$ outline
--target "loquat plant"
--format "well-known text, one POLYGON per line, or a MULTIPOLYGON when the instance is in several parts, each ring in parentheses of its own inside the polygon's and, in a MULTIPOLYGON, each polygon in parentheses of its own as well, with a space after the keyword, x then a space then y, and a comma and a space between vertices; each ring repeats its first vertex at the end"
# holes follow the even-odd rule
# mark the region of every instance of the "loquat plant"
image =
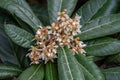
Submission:
POLYGON ((23 0, 0 0, 0 61, 1 59, 0 68, 0 80, 7 80, 10 78, 16 80, 120 80, 120 40, 119 36, 120 28, 120 15, 119 11, 120 5, 119 7, 120 1, 118 0, 88 0, 84 5, 80 6, 79 5, 80 0, 47 0, 46 5, 40 4, 30 4, 23 0), (77 10, 78 5, 80 8, 77 10))

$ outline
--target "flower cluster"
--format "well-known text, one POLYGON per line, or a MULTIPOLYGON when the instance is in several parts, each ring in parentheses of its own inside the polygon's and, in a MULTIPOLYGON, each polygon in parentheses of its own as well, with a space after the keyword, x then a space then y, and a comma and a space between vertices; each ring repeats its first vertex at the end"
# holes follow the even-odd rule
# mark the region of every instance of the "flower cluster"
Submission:
POLYGON ((50 60, 53 61, 53 59, 57 58, 57 49, 59 45, 62 46, 68 45, 67 46, 73 51, 73 55, 76 52, 85 53, 84 49, 82 48, 86 46, 82 41, 80 41, 79 37, 75 38, 72 36, 76 35, 82 31, 80 31, 81 25, 79 24, 80 22, 80 18, 81 17, 77 16, 76 17, 72 19, 66 14, 67 12, 67 10, 62 11, 64 12, 59 12, 58 15, 57 22, 53 22, 50 26, 43 27, 37 30, 35 37, 36 42, 37 42, 35 47, 34 45, 31 49, 31 53, 29 53, 29 56, 32 62, 32 64, 38 64, 40 61, 41 60, 45 61, 45 63, 50 60))

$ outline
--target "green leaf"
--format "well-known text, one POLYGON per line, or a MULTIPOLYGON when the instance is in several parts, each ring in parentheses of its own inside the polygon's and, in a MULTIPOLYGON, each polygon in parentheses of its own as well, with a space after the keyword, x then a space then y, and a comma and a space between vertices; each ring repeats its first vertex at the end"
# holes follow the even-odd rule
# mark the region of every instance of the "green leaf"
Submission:
POLYGON ((120 67, 116 67, 114 68, 104 69, 103 72, 106 78, 106 80, 120 80, 120 67))
POLYGON ((58 12, 60 12, 64 10, 65 9, 67 9, 67 14, 70 16, 72 13, 76 5, 77 1, 78 0, 47 0, 48 2, 48 13, 49 11, 48 15, 49 13, 49 18, 51 23, 56 21, 57 20, 57 16, 58 12))
POLYGON ((120 41, 115 39, 109 38, 99 38, 101 39, 96 39, 89 41, 86 42, 87 46, 84 48, 87 53, 86 52, 87 55, 98 56, 104 56, 116 54, 120 52, 120 48, 119 50, 120 45, 120 41))
POLYGON ((1 10, 0 13, 0 24, 2 28, 4 23, 10 23, 15 24, 18 23, 14 20, 15 19, 8 14, 4 12, 6 11, 1 10))
POLYGON ((3 63, 7 63, 6 62, 15 64, 19 66, 20 64, 16 56, 16 53, 14 51, 14 47, 12 46, 14 46, 12 42, 8 37, 1 26, 2 26, 4 25, 0 25, 0 58, 3 63))
POLYGON ((40 26, 42 25, 38 18, 34 15, 32 11, 31 11, 26 8, 24 7, 26 6, 23 6, 11 0, 10 1, 6 0, 2 0, 1 2, 0 0, 0 7, 6 10, 11 13, 14 17, 16 17, 20 19, 31 27, 32 29, 37 30, 39 27, 40 26))
POLYGON ((119 64, 120 64, 120 53, 117 53, 119 54, 109 56, 106 60, 107 63, 112 63, 110 62, 114 63, 112 62, 119 64))
POLYGON ((11 77, 17 76, 23 71, 21 69, 14 65, 2 64, 0 64, 0 79, 10 78, 11 77))
POLYGON ((18 59, 22 69, 25 69, 30 66, 30 62, 29 57, 26 57, 26 56, 28 53, 28 49, 24 48, 20 46, 16 45, 14 48, 14 50, 16 53, 16 55, 18 59))
POLYGON ((26 57, 27 52, 28 54, 28 49, 24 49, 21 47, 19 47, 12 42, 9 38, 4 31, 3 26, 5 20, 6 23, 10 23, 14 24, 15 22, 12 17, 6 14, 1 11, 0 14, 1 15, 0 18, 0 25, 1 23, 0 28, 0 43, 1 41, 0 46, 0 58, 3 63, 11 63, 19 66, 20 67, 24 68, 28 67, 29 64, 27 63, 29 63, 28 58, 29 57, 26 57), (17 51, 16 49, 17 47, 17 51))
POLYGON ((45 71, 46 69, 45 80, 58 80, 57 68, 56 67, 55 63, 49 62, 46 64, 45 71))
POLYGON ((58 66, 59 80, 85 80, 83 73, 81 68, 79 68, 78 63, 74 56, 73 57, 73 53, 66 47, 62 48, 64 47, 59 47, 58 50, 58 66))
POLYGON ((120 14, 116 14, 112 15, 100 17, 89 22, 82 26, 84 27, 80 30, 82 30, 82 33, 76 36, 79 36, 81 40, 87 40, 96 38, 101 37, 108 35, 114 34, 115 33, 120 32, 120 25, 119 27, 120 23, 120 14))
POLYGON ((27 24, 20 19, 16 17, 14 17, 15 19, 18 23, 20 27, 21 28, 33 34, 34 34, 34 30, 27 24))
MULTIPOLYGON (((27 67, 29 65, 28 62, 30 62, 26 60, 29 59, 25 56, 28 52, 28 48, 27 50, 22 48, 22 50, 20 46, 19 49, 16 50, 16 49, 18 46, 13 43, 6 34, 3 28, 4 28, 3 24, 6 23, 19 25, 15 23, 18 23, 13 19, 15 18, 11 18, 13 17, 3 11, 0 11, 0 16, 1 14, 0 19, 0 43, 1 41, 0 46, 0 58, 3 63, 11 63, 23 68, 27 67)), ((16 1, 18 0, 14 0, 16 1)))
POLYGON ((76 53, 75 56, 78 61, 78 64, 82 69, 85 76, 85 80, 105 80, 103 75, 99 69, 93 62, 92 60, 86 59, 88 58, 79 53, 76 53))
POLYGON ((30 4, 31 9, 32 9, 35 14, 40 20, 43 24, 45 26, 46 26, 50 25, 48 12, 47 5, 48 4, 43 4, 33 3, 35 4, 30 4))
POLYGON ((32 66, 28 68, 24 71, 23 72, 18 78, 17 80, 43 80, 44 76, 44 68, 43 64, 38 64, 40 65, 32 65, 32 66))
POLYGON ((30 7, 27 3, 26 0, 10 0, 13 2, 19 5, 21 5, 25 8, 29 10, 31 13, 32 11, 30 7))
POLYGON ((81 23, 82 25, 87 22, 91 20, 92 19, 102 16, 106 15, 110 15, 110 14, 118 12, 117 11, 117 7, 119 7, 119 0, 90 0, 82 6, 75 14, 77 14, 81 16, 82 18, 81 19, 81 23))
POLYGON ((27 48, 30 48, 31 47, 31 43, 34 37, 33 36, 33 35, 26 31, 22 29, 21 29, 18 27, 14 25, 8 24, 5 25, 5 30, 7 34, 11 39, 11 40, 20 46, 27 48))
POLYGON ((99 56, 86 56, 89 60, 96 61, 103 60, 105 57, 104 56, 100 57, 101 56, 97 57, 99 56))

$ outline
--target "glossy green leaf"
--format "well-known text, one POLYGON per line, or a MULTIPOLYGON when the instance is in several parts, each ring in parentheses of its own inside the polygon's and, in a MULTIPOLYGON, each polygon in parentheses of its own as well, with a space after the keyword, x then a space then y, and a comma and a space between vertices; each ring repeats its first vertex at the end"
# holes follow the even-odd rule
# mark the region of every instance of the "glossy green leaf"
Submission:
POLYGON ((112 15, 100 17, 89 22, 82 26, 84 27, 80 30, 82 30, 82 33, 76 36, 79 36, 81 40, 85 40, 92 39, 105 36, 108 35, 114 34, 115 33, 120 32, 120 25, 119 27, 120 23, 120 14, 116 14, 112 15))
POLYGON ((46 64, 45 70, 46 74, 45 75, 45 80, 58 80, 57 68, 55 63, 49 62, 46 64))
POLYGON ((18 23, 20 28, 21 28, 33 34, 34 34, 34 30, 27 24, 20 19, 16 17, 14 17, 15 19, 18 23))
POLYGON ((30 7, 27 3, 26 0, 9 0, 19 5, 21 5, 25 8, 31 12, 32 12, 32 11, 30 7))
POLYGON ((28 48, 27 50, 20 47, 19 47, 12 42, 9 38, 4 31, 3 27, 4 28, 4 26, 3 25, 5 20, 6 23, 10 23, 18 25, 16 23, 12 17, 8 15, 1 11, 0 14, 1 15, 0 18, 0 25, 1 23, 0 28, 0 43, 1 41, 0 46, 0 58, 3 63, 11 63, 19 66, 20 67, 24 68, 28 66, 29 65, 28 62, 29 64, 28 57, 26 57, 27 52, 28 54, 28 48))
POLYGON ((119 50, 120 45, 120 41, 115 39, 109 38, 99 38, 101 39, 96 39, 89 41, 86 42, 87 46, 86 45, 85 50, 87 53, 85 54, 89 55, 96 56, 104 56, 116 54, 120 52, 120 48, 119 50))
POLYGON ((72 13, 76 5, 77 1, 78 0, 47 0, 48 2, 48 6, 49 18, 51 23, 56 21, 57 20, 57 16, 58 12, 60 12, 64 10, 65 9, 67 9, 67 14, 70 16, 72 13))
POLYGON ((10 23, 14 24, 18 24, 17 23, 14 19, 13 17, 6 13, 5 12, 4 10, 0 10, 0 24, 1 26, 0 27, 4 28, 2 27, 4 27, 3 24, 5 23, 9 23, 10 25, 10 23))
POLYGON ((78 61, 78 64, 82 69, 85 76, 85 80, 105 80, 103 75, 101 71, 99 69, 93 62, 92 60, 86 59, 88 58, 79 53, 77 54, 76 52, 75 56, 78 61))
POLYGON ((0 0, 0 7, 8 11, 9 12, 15 17, 20 19, 27 24, 32 28, 35 30, 37 30, 39 27, 40 26, 42 25, 40 21, 39 22, 38 18, 33 14, 34 13, 26 8, 24 7, 26 6, 23 6, 11 0, 10 1, 6 0, 2 0, 1 2, 0 0))
POLYGON ((120 14, 112 14, 108 16, 103 16, 90 21, 91 22, 87 22, 86 25, 85 23, 81 29, 83 31, 89 30, 89 29, 98 27, 99 26, 107 24, 118 21, 120 20, 120 14))
POLYGON ((6 62, 15 64, 19 66, 20 66, 20 64, 18 60, 15 52, 14 51, 14 47, 12 46, 14 46, 12 42, 8 37, 4 31, 2 27, 4 25, 0 25, 0 58, 2 62, 6 63, 6 62))
POLYGON ((117 53, 119 54, 109 56, 106 60, 106 62, 110 63, 113 62, 119 64, 120 64, 120 53, 117 53))
POLYGON ((35 14, 40 20, 44 26, 46 26, 50 25, 48 13, 47 4, 43 4, 33 3, 35 4, 30 4, 31 9, 32 9, 35 14))
POLYGON ((17 80, 43 80, 44 76, 44 68, 43 64, 38 64, 40 65, 33 65, 25 70, 24 72, 23 70, 23 74, 22 72, 21 74, 18 78, 17 80))
POLYGON ((118 8, 120 3, 119 0, 90 0, 84 4, 75 14, 77 14, 81 16, 82 18, 81 19, 81 23, 82 25, 87 22, 91 20, 92 19, 96 18, 100 16, 107 15, 114 13, 118 12, 117 11, 117 6, 118 8))
POLYGON ((14 25, 8 24, 5 25, 5 30, 8 36, 10 37, 12 41, 21 46, 26 48, 30 48, 31 47, 31 43, 34 37, 33 36, 33 35, 26 31, 14 25))
POLYGON ((89 60, 96 61, 102 60, 106 57, 102 56, 101 58, 101 56, 97 57, 99 56, 86 56, 89 60))
POLYGON ((103 72, 106 78, 106 80, 120 80, 120 67, 116 67, 114 68, 104 69, 103 72))
POLYGON ((28 49, 24 48, 20 46, 16 45, 14 48, 14 50, 16 53, 17 59, 18 59, 21 66, 19 66, 23 69, 25 69, 30 66, 30 61, 28 55, 26 58, 26 56, 28 53, 28 49))
POLYGON ((85 80, 83 73, 81 68, 79 68, 78 63, 74 56, 73 57, 73 53, 66 47, 62 48, 64 47, 59 47, 58 50, 58 66, 59 80, 85 80))
POLYGON ((17 76, 23 71, 21 69, 14 65, 2 64, 0 64, 0 79, 10 78, 11 77, 17 76))
MULTIPOLYGON (((33 31, 28 24, 21 20, 21 19, 14 15, 14 19, 17 21, 21 28, 26 30, 32 33, 33 33, 33 31)), ((26 0, 9 0, 15 3, 16 4, 21 5, 32 13, 32 11, 29 5, 27 4, 26 0)))

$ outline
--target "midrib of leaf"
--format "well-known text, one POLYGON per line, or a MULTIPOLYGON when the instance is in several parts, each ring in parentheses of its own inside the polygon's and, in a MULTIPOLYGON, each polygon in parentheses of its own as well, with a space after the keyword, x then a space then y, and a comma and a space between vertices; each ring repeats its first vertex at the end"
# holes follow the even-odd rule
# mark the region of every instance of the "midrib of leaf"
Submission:
MULTIPOLYGON (((14 2, 16 6, 17 5, 18 5, 23 8, 24 7, 18 3, 14 2)), ((30 10, 25 7, 24 8, 25 9, 33 15, 33 14, 30 10)), ((32 20, 31 23, 32 23, 36 26, 37 26, 32 20)), ((27 14, 23 13, 25 12, 21 10, 21 12, 25 15, 27 14)), ((27 16, 25 17, 29 18, 29 20, 31 19, 27 16)), ((7 4, 10 5, 12 4, 7 4)), ((20 9, 19 6, 18 8, 20 9)))
POLYGON ((37 72, 41 66, 41 63, 36 69, 34 73, 27 79, 29 80, 33 79, 32 78, 37 72))
POLYGON ((95 80, 96 80, 94 76, 82 65, 78 62, 77 61, 78 65, 80 65, 83 69, 84 67, 85 72, 86 70, 88 74, 91 75, 94 79, 95 80))
POLYGON ((87 47, 91 47, 98 46, 111 43, 119 43, 117 42, 102 42, 104 43, 100 43, 91 45, 86 46, 85 49, 87 47))
MULTIPOLYGON (((21 5, 22 3, 22 1, 19 5, 19 3, 16 3, 14 0, 13 2, 18 5, 24 7, 21 5)), ((27 9, 29 12, 30 10, 25 7, 23 8, 27 9)), ((21 1, 17 0, 17 2, 19 2, 21 1)))
POLYGON ((53 80, 52 69, 51 63, 50 63, 51 75, 51 80, 53 80))
MULTIPOLYGON (((93 20, 89 21, 85 24, 85 25, 87 24, 88 26, 90 22, 91 23, 92 21, 92 23, 96 21, 97 19, 98 20, 97 23, 97 25, 95 27, 97 26, 97 27, 100 26, 106 25, 107 22, 108 24, 116 21, 119 21, 120 19, 112 20, 112 22, 110 18, 113 16, 114 17, 113 15, 114 15, 114 14, 112 15, 108 17, 110 17, 108 21, 105 23, 100 24, 101 19, 105 19, 103 18, 108 16, 103 16, 98 18, 98 19, 97 18, 93 20), (109 21, 111 22, 108 22, 109 21)), ((87 28, 86 25, 84 28, 84 24, 82 28, 83 33, 85 30, 86 32, 86 27, 88 31, 88 29, 95 28, 93 27, 88 28, 90 27, 87 28)), ((120 14, 116 14, 118 16, 120 14)))
MULTIPOLYGON (((17 2, 13 1, 16 4, 20 6, 22 6, 22 2, 20 0, 16 0, 17 2), (19 2, 17 3, 17 2, 19 2)), ((31 12, 28 8, 24 7, 26 9, 31 12)))
MULTIPOLYGON (((87 21, 87 22, 92 19, 93 16, 96 14, 98 10, 102 8, 103 5, 102 4, 101 8, 100 8, 94 13, 92 17, 91 17, 90 17, 86 20, 83 18, 82 17, 83 21, 87 21)), ((81 6, 81 11, 79 13, 79 9, 77 13, 77 14, 80 13, 81 13, 81 17, 82 15, 84 18, 83 11, 84 4, 82 8, 81 6)), ((85 3, 88 4, 89 2, 89 1, 85 3)), ((89 5, 90 5, 91 4, 89 4, 89 5)), ((90 10, 91 10, 91 9, 90 8, 90 10)))
POLYGON ((16 72, 17 71, 22 72, 22 70, 12 69, 8 70, 9 69, 0 69, 1 70, 11 71, 12 70, 12 72, 16 72))
POLYGON ((114 61, 112 60, 116 59, 120 57, 120 54, 119 54, 115 56, 111 59, 108 61, 114 61))
MULTIPOLYGON (((88 21, 91 20, 95 15, 103 6, 107 1, 108 0, 106 0, 102 3, 104 3, 93 15, 92 17, 88 18, 87 22, 88 21)), ((96 0, 96 2, 97 2, 97 1, 96 0)), ((89 3, 89 5, 90 5, 90 4, 89 3)))
POLYGON ((68 64, 69 64, 66 54, 65 50, 64 50, 62 46, 63 54, 64 54, 67 65, 69 72, 68 70, 69 74, 70 72, 71 80, 73 80, 73 78, 70 68, 68 64))
MULTIPOLYGON (((14 4, 15 6, 17 6, 17 8, 19 8, 19 9, 29 20, 34 26, 37 26, 36 28, 32 26, 27 23, 29 26, 31 26, 33 29, 37 30, 37 28, 38 26, 33 21, 31 21, 30 17, 27 16, 21 8, 24 8, 21 5, 19 5, 20 7, 18 7, 18 4, 14 4), (21 8, 20 7, 21 7, 21 8)), ((33 15, 28 9, 25 8, 25 9, 33 15)), ((9 7, 9 4, 8 7, 9 7)), ((16 12, 16 10, 15 11, 16 12)), ((32 16, 33 17, 33 16, 32 16)))
POLYGON ((59 0, 61 1, 60 4, 59 13, 61 11, 62 5, 63 0, 59 0))
POLYGON ((116 21, 119 21, 120 19, 117 20, 105 23, 101 25, 94 27, 93 27, 82 32, 83 33, 93 30, 97 28, 101 28, 99 27, 110 24, 116 21))
MULTIPOLYGON (((32 23, 36 26, 39 27, 32 21, 31 20, 28 16, 27 16, 26 16, 30 21, 32 23)), ((22 14, 26 15, 24 12, 25 11, 22 11, 23 10, 18 7, 21 11, 22 12, 24 13, 22 14)), ((33 26, 32 27, 35 29, 33 26)), ((33 16, 32 15, 32 17, 33 17, 33 16)), ((30 26, 31 26, 31 25, 30 24, 30 26)))
MULTIPOLYGON (((108 0, 106 0, 102 3, 104 3, 93 15, 90 20, 89 18, 90 21, 92 18, 93 18, 97 12, 98 11, 104 6, 105 3, 106 5, 107 1, 108 0)), ((97 2, 97 1, 96 0, 96 2, 97 2)))
POLYGON ((103 73, 108 73, 115 74, 113 73, 118 74, 120 74, 120 72, 116 72, 112 71, 113 72, 108 72, 104 71, 103 73))

